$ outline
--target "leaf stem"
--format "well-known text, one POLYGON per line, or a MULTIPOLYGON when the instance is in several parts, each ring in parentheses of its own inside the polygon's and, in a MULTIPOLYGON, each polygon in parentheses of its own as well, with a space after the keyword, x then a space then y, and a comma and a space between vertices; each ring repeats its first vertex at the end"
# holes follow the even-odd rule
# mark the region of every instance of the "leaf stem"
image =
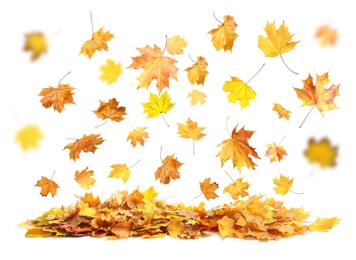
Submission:
POLYGON ((304 123, 313 109, 314 108, 316 104, 314 104, 311 108, 309 112, 308 113, 299 127, 300 129, 304 123))
POLYGON ((71 73, 71 71, 70 71, 64 75, 59 81, 57 85, 57 89, 58 88, 61 82, 65 77, 71 73))
POLYGON ((290 69, 285 62, 281 54, 280 55, 280 56, 284 64, 287 68, 289 70, 293 73, 297 75, 298 75, 300 74, 290 69))
POLYGON ((289 192, 299 195, 301 195, 305 193, 303 192, 297 192, 290 190, 289 191, 289 192))
POLYGON ((160 160, 162 163, 162 155, 161 157, 162 153, 162 145, 160 148, 160 160))
POLYGON ((225 123, 226 129, 226 130, 229 136, 232 137, 228 129, 227 122, 229 118, 229 115, 226 119, 226 125, 225 123))
POLYGON ((55 172, 56 172, 55 170, 52 174, 50 181, 51 180, 52 180, 53 177, 55 172))
POLYGON ((91 24, 92 32, 92 36, 94 33, 94 28, 92 16, 92 12, 90 10, 90 16, 91 24))
POLYGON ((126 117, 129 123, 133 130, 135 130, 135 129, 131 123, 131 122, 128 116, 126 114, 126 117))
POLYGON ((162 118, 168 127, 170 127, 170 126, 165 119, 163 115, 163 113, 161 113, 162 118))
POLYGON ((198 196, 194 197, 194 199, 196 199, 204 193, 202 191, 198 196))
POLYGON ((198 63, 192 59, 189 53, 188 55, 191 61, 195 64, 198 63))
POLYGON ((265 65, 265 62, 256 73, 244 84, 246 85, 260 72, 265 65))
POLYGON ((282 142, 284 139, 286 135, 284 135, 282 139, 280 141, 277 146, 279 146, 282 142))
POLYGON ((195 140, 193 140, 193 157, 195 154, 195 140))
POLYGON ((232 178, 225 169, 225 172, 231 180, 233 184, 235 184, 234 180, 232 178))
POLYGON ((127 168, 129 169, 133 167, 140 162, 141 159, 140 158, 137 162, 129 167, 127 168))
POLYGON ((94 127, 95 128, 97 128, 102 126, 107 123, 107 122, 109 118, 105 118, 107 119, 101 124, 94 127))
POLYGON ((165 35, 166 40, 164 49, 163 50, 162 55, 164 55, 167 45, 168 39, 167 40, 167 35, 165 35))
POLYGON ((213 13, 213 15, 217 21, 221 24, 223 24, 215 15, 215 13, 213 13))

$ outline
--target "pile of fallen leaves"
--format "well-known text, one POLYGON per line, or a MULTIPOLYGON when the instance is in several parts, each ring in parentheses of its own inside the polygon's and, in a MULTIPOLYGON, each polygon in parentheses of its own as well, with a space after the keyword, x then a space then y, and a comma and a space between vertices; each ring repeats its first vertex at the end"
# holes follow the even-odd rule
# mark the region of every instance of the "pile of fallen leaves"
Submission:
POLYGON ((187 206, 182 203, 175 205, 168 205, 165 200, 155 200, 157 194, 152 186, 143 193, 137 189, 130 193, 126 191, 116 192, 103 202, 91 193, 85 193, 84 197, 79 197, 76 203, 67 207, 53 208, 37 218, 20 224, 19 227, 27 229, 26 237, 80 237, 84 236, 99 237, 106 237, 110 239, 128 238, 132 237, 151 238, 163 237, 167 235, 175 238, 194 239, 207 236, 217 232, 222 238, 231 237, 249 239, 257 239, 263 241, 274 240, 301 234, 311 231, 327 231, 339 223, 339 219, 335 217, 331 218, 317 218, 314 222, 306 221, 310 214, 302 208, 286 208, 283 203, 272 198, 266 198, 262 195, 252 196, 245 200, 236 200, 232 203, 206 210, 203 201, 197 206, 187 206))

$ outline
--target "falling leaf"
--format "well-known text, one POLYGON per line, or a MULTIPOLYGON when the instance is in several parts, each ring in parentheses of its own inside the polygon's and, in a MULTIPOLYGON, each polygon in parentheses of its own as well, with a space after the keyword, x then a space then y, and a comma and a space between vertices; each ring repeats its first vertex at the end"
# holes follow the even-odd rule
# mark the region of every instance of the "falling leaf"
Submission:
POLYGON ((75 161, 80 158, 80 153, 83 152, 90 152, 94 153, 98 147, 96 146, 102 144, 104 141, 102 137, 100 137, 100 134, 92 134, 88 135, 88 136, 84 134, 82 138, 76 140, 76 141, 65 146, 63 149, 68 149, 70 150, 69 157, 74 161, 75 161))
POLYGON ((85 203, 88 204, 89 207, 95 207, 101 203, 101 201, 99 197, 98 196, 94 197, 93 193, 91 191, 90 193, 86 192, 83 197, 80 197, 80 200, 85 203))
POLYGON ((167 44, 166 48, 167 52, 173 55, 178 54, 183 54, 183 49, 187 46, 187 42, 182 38, 179 36, 173 36, 167 40, 167 44))
POLYGON ((147 118, 153 118, 157 117, 162 113, 166 114, 175 104, 176 103, 171 103, 171 100, 169 95, 166 91, 160 96, 158 96, 152 93, 150 93, 149 102, 143 103, 142 104, 145 113, 147 113, 147 118))
POLYGON ((212 35, 212 42, 217 51, 221 50, 223 47, 224 51, 226 51, 230 50, 230 52, 232 52, 232 48, 235 40, 238 36, 238 34, 234 32, 237 26, 237 25, 233 17, 229 15, 225 15, 224 18, 224 22, 220 24, 217 28, 211 30, 207 33, 212 35))
POLYGON ((216 198, 217 197, 219 196, 215 193, 216 188, 217 190, 218 188, 218 184, 216 182, 210 183, 210 178, 204 178, 206 179, 202 182, 200 182, 200 188, 204 195, 207 200, 216 198))
POLYGON ((195 105, 199 102, 202 106, 203 105, 205 104, 205 100, 206 96, 203 92, 197 90, 193 90, 193 91, 189 93, 187 97, 190 98, 191 98, 190 105, 191 103, 191 106, 195 105))
POLYGON ((126 115, 126 108, 122 106, 119 106, 119 102, 115 98, 111 98, 108 102, 106 102, 99 100, 100 101, 100 105, 98 109, 93 111, 97 116, 99 118, 104 119, 102 120, 109 119, 113 121, 118 122, 119 122, 123 120, 125 115, 126 115))
POLYGON ((35 186, 41 187, 41 192, 39 193, 43 196, 47 196, 49 192, 51 194, 53 198, 57 193, 57 189, 59 188, 58 184, 50 179, 47 178, 43 176, 42 175, 41 180, 37 181, 36 185, 35 186))
POLYGON ((165 88, 169 88, 169 78, 173 79, 178 80, 177 75, 178 68, 175 66, 176 60, 170 57, 164 56, 161 49, 155 44, 153 50, 148 44, 145 48, 136 48, 141 54, 141 56, 134 57, 132 58, 133 62, 128 68, 135 69, 144 69, 137 79, 139 82, 138 88, 149 87, 153 79, 156 79, 156 86, 160 95, 164 87, 165 88))
POLYGON ((287 110, 281 105, 277 103, 272 104, 274 105, 272 109, 273 111, 277 112, 280 119, 282 118, 286 118, 284 119, 289 120, 291 111, 287 110))
POLYGON ((318 27, 315 33, 315 38, 319 40, 320 42, 320 46, 323 47, 327 46, 328 45, 332 47, 335 46, 339 38, 338 30, 330 27, 329 25, 322 25, 318 27))
POLYGON ((171 179, 173 180, 181 178, 180 177, 180 172, 178 172, 178 170, 183 164, 176 159, 178 158, 174 158, 175 154, 171 155, 169 155, 162 161, 163 165, 162 165, 156 170, 155 175, 155 180, 159 179, 161 183, 165 184, 169 184, 171 179))
POLYGON ((67 84, 58 84, 57 88, 52 87, 44 88, 41 91, 38 96, 43 96, 40 101, 42 103, 43 107, 48 108, 52 106, 53 106, 54 111, 56 111, 60 112, 64 109, 64 105, 67 104, 75 104, 73 97, 74 92, 73 94, 72 91, 76 88, 74 88, 67 84))
POLYGON ((282 160, 284 155, 287 155, 287 153, 283 147, 284 146, 277 146, 274 142, 270 144, 267 144, 267 150, 265 154, 265 156, 269 156, 270 158, 270 162, 273 162, 277 160, 277 158, 279 162, 280 161, 282 160))
POLYGON ((107 42, 116 37, 108 31, 104 32, 103 30, 104 26, 97 31, 92 34, 92 38, 91 39, 86 41, 82 46, 79 55, 82 54, 86 55, 90 59, 96 51, 101 51, 103 50, 108 51, 108 49, 107 42))
POLYGON ((29 125, 17 131, 15 139, 16 142, 18 142, 23 151, 27 151, 31 149, 35 149, 39 147, 39 143, 43 138, 44 137, 42 132, 40 131, 39 126, 35 125, 29 125))
POLYGON ((308 147, 304 152, 304 154, 308 159, 310 163, 315 163, 319 164, 322 168, 328 167, 332 167, 336 166, 336 160, 338 153, 338 147, 336 146, 332 147, 329 139, 325 137, 318 142, 313 138, 310 138, 308 142, 308 147))
POLYGON ((250 194, 246 191, 250 186, 251 185, 247 182, 243 182, 243 178, 237 178, 235 182, 225 187, 223 191, 225 193, 229 193, 231 197, 235 200, 237 200, 240 196, 243 197, 247 196, 250 194))
POLYGON ((109 85, 117 81, 119 77, 122 73, 123 72, 121 63, 119 61, 117 64, 111 59, 107 59, 106 64, 100 66, 100 70, 102 73, 99 78, 103 81, 107 83, 107 85, 109 85))
POLYGON ((273 179, 273 183, 277 186, 273 188, 277 194, 285 195, 290 189, 293 184, 293 179, 294 178, 290 179, 282 174, 280 174, 279 180, 277 177, 273 179))
POLYGON ((254 131, 245 130, 243 126, 238 132, 236 132, 237 124, 232 131, 231 138, 225 140, 218 145, 222 148, 220 152, 216 155, 221 158, 221 166, 223 166, 227 160, 232 160, 233 166, 238 168, 239 172, 241 172, 242 167, 245 166, 248 168, 254 169, 256 165, 252 160, 250 156, 260 159, 260 158, 254 148, 251 147, 248 142, 251 137, 254 133, 254 131))
POLYGON ((339 224, 340 219, 337 217, 328 218, 324 218, 317 217, 317 218, 314 222, 309 225, 309 230, 313 232, 315 231, 322 232, 327 232, 332 228, 339 224))
POLYGON ((129 169, 126 164, 114 164, 110 166, 114 169, 110 172, 108 178, 117 178, 115 179, 121 178, 125 184, 130 177, 131 172, 129 169))
POLYGON ((82 188, 87 190, 90 189, 91 185, 92 187, 96 181, 94 178, 92 178, 94 171, 90 170, 89 171, 87 166, 84 170, 80 171, 76 170, 75 175, 75 180, 82 188))
POLYGON ((193 139, 193 156, 194 154, 194 141, 198 141, 203 137, 207 134, 202 133, 202 131, 206 128, 204 127, 198 127, 197 122, 191 121, 189 117, 187 121, 186 120, 186 125, 178 123, 177 122, 178 128, 178 133, 176 133, 180 135, 180 137, 188 139, 193 139))
POLYGON ((154 186, 150 186, 147 190, 143 192, 144 199, 148 201, 152 201, 154 199, 158 196, 158 194, 155 189, 154 186))
POLYGON ((193 84, 204 85, 205 79, 209 72, 206 69, 206 68, 208 64, 203 56, 199 56, 198 55, 197 60, 192 66, 184 70, 188 72, 188 79, 193 86, 193 84))
POLYGON ((231 81, 225 81, 225 83, 223 86, 223 90, 226 92, 231 92, 228 96, 229 103, 230 102, 234 104, 239 100, 240 102, 240 106, 242 109, 250 105, 250 100, 255 100, 256 96, 256 94, 252 88, 241 80, 235 77, 231 76, 231 81))
POLYGON ((127 138, 127 140, 131 140, 131 145, 134 147, 136 147, 137 142, 141 144, 140 145, 144 146, 145 139, 149 138, 149 136, 147 132, 145 131, 146 127, 137 127, 136 129, 132 130, 129 134, 127 138))
POLYGON ((31 60, 34 61, 40 58, 43 54, 47 52, 48 48, 48 45, 47 40, 44 34, 40 32, 31 32, 33 33, 29 33, 25 34, 25 43, 23 49, 25 51, 33 52, 31 54, 31 60))

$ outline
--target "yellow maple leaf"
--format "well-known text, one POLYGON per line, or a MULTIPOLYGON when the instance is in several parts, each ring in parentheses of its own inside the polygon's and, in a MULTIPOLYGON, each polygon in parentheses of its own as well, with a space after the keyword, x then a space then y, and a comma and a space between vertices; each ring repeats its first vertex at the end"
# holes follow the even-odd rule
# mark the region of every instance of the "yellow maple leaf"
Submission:
POLYGON ((86 41, 82 46, 79 55, 82 54, 86 55, 90 59, 96 51, 101 51, 103 50, 108 51, 108 49, 107 42, 111 40, 111 39, 116 37, 108 31, 104 32, 103 27, 97 31, 92 34, 92 38, 91 39, 86 41))
POLYGON ((284 119, 289 120, 291 111, 287 110, 281 105, 277 103, 274 103, 273 106, 272 110, 278 113, 279 118, 281 119, 282 118, 286 118, 284 119))
POLYGON ((39 147, 39 143, 44 137, 43 133, 40 131, 39 126, 35 125, 29 125, 17 131, 15 139, 16 142, 18 142, 23 151, 27 151, 31 149, 35 149, 39 147))
POLYGON ((333 28, 329 25, 322 25, 318 27, 315 33, 315 38, 319 40, 320 42, 320 46, 323 47, 327 46, 328 45, 332 47, 333 45, 334 47, 339 38, 339 35, 338 30, 333 28))
POLYGON ((149 133, 145 132, 146 127, 137 127, 136 129, 132 130, 129 134, 127 138, 127 140, 131 140, 131 144, 134 148, 136 146, 137 142, 144 146, 145 139, 149 138, 148 134, 149 133))
POLYGON ((90 170, 89 171, 87 166, 84 170, 80 171, 76 170, 75 175, 75 181, 84 189, 90 189, 91 185, 92 187, 96 181, 94 178, 92 178, 94 171, 90 170))
POLYGON ((122 73, 123 71, 122 66, 120 62, 116 63, 115 62, 115 61, 111 59, 107 59, 106 64, 104 64, 100 66, 100 70, 102 73, 99 77, 101 80, 107 83, 107 85, 109 85, 117 81, 119 77, 122 73))
POLYGON ((242 109, 250 105, 250 100, 255 100, 256 96, 256 94, 252 88, 241 80, 235 77, 231 76, 231 81, 226 81, 224 85, 223 86, 223 90, 226 92, 231 92, 228 96, 228 101, 234 104, 239 100, 240 104, 240 106, 242 109))
POLYGON ((205 79, 209 72, 206 69, 206 68, 208 64, 203 56, 199 56, 198 55, 197 60, 192 66, 184 70, 188 72, 188 79, 193 86, 193 84, 204 85, 205 79))
POLYGON ((234 32, 237 26, 237 25, 233 17, 229 15, 225 15, 224 17, 224 21, 222 24, 219 20, 220 24, 217 28, 212 29, 207 33, 212 35, 212 42, 217 51, 221 50, 223 48, 225 52, 226 51, 230 50, 230 52, 232 52, 232 48, 235 40, 238 36, 238 34, 234 32))
POLYGON ((144 199, 148 201, 152 201, 154 199, 158 196, 158 194, 155 189, 154 186, 150 186, 147 190, 142 193, 144 197, 144 199))
POLYGON ((235 179, 237 180, 233 183, 229 185, 224 188, 223 193, 229 193, 231 197, 235 200, 237 200, 240 196, 243 197, 247 196, 250 194, 246 191, 250 186, 251 185, 247 182, 243 182, 243 177, 237 179, 235 179))
POLYGON ((310 163, 315 163, 319 164, 322 168, 328 167, 332 167, 336 166, 336 160, 338 153, 338 147, 336 146, 332 147, 329 139, 325 137, 318 142, 313 138, 310 138, 308 142, 308 147, 304 152, 304 154, 308 159, 310 163))
POLYGON ((166 48, 167 52, 173 55, 178 54, 183 54, 183 49, 187 46, 187 42, 182 37, 178 36, 173 36, 167 40, 167 44, 166 48))
POLYGON ((204 127, 198 127, 197 122, 192 121, 189 117, 187 121, 186 120, 186 125, 178 123, 177 122, 178 128, 178 133, 182 138, 193 139, 193 156, 195 152, 195 141, 198 141, 207 134, 201 132, 206 128, 204 127))
POLYGON ((150 93, 149 102, 143 103, 142 104, 145 113, 147 113, 147 118, 154 118, 159 116, 160 114, 164 113, 164 114, 168 112, 175 104, 176 103, 171 103, 171 100, 169 95, 168 92, 164 92, 161 96, 158 96, 152 93, 150 93))
POLYGON ((293 184, 293 179, 294 178, 290 179, 282 174, 280 174, 280 178, 278 179, 277 177, 273 179, 273 183, 277 186, 273 188, 277 194, 285 195, 290 189, 293 184))
POLYGON ((110 166, 114 169, 110 172, 108 178, 117 178, 115 179, 121 178, 125 184, 130 177, 131 173, 131 172, 129 168, 128 168, 126 164, 114 164, 110 166))
POLYGON ((279 162, 280 161, 282 160, 284 155, 287 155, 287 153, 283 147, 284 146, 277 146, 274 142, 270 144, 267 144, 267 150, 265 154, 265 156, 270 156, 270 162, 273 162, 277 160, 277 158, 279 162))
POLYGON ((29 33, 25 34, 25 44, 23 48, 24 51, 28 51, 32 52, 31 55, 31 60, 34 61, 40 58, 41 55, 47 52, 48 48, 48 44, 46 38, 44 34, 40 32, 31 32, 33 33, 29 33))
POLYGON ((184 224, 182 221, 184 220, 182 219, 170 219, 168 223, 167 228, 168 233, 171 237, 176 238, 180 235, 185 225, 184 224))
POLYGON ((226 215, 217 221, 218 227, 219 232, 222 238, 229 237, 235 237, 244 238, 245 236, 245 234, 241 232, 240 232, 235 228, 236 224, 236 220, 235 220, 232 218, 230 218, 226 215))
POLYGON ((314 222, 309 225, 309 230, 313 232, 314 231, 322 232, 326 232, 330 230, 332 228, 339 224, 340 219, 338 217, 326 218, 322 218, 316 217, 318 218, 314 222))
POLYGON ((196 90, 192 90, 187 96, 187 97, 192 99, 190 101, 191 106, 195 105, 199 102, 202 106, 203 105, 205 104, 205 100, 206 96, 203 92, 196 90))

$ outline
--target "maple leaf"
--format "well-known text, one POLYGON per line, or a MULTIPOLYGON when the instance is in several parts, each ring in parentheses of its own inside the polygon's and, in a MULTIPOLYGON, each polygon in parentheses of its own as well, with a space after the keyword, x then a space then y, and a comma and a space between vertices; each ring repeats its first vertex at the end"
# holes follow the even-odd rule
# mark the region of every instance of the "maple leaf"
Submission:
POLYGON ((104 32, 103 27, 97 31, 92 34, 92 38, 91 39, 86 41, 82 46, 79 55, 82 54, 86 55, 90 59, 96 51, 101 51, 103 50, 108 51, 108 49, 107 42, 111 40, 111 39, 116 37, 108 31, 104 32))
POLYGON ((171 100, 169 94, 165 91, 162 95, 158 96, 152 93, 150 93, 149 102, 143 103, 142 104, 145 113, 147 113, 147 118, 153 118, 157 117, 162 113, 166 114, 175 104, 176 103, 171 103, 171 100))
POLYGON ((138 88, 149 87, 153 79, 156 79, 156 85, 159 94, 162 92, 163 88, 169 88, 169 78, 173 79, 178 80, 177 75, 178 68, 175 66, 176 60, 170 57, 164 56, 161 49, 155 45, 153 49, 149 46, 147 44, 145 48, 136 48, 141 54, 141 56, 133 57, 132 60, 132 64, 127 68, 136 69, 144 69, 137 79, 139 82, 138 88))
POLYGON ((218 188, 218 184, 216 182, 210 183, 210 178, 204 178, 206 179, 202 182, 200 182, 200 188, 204 195, 207 200, 216 198, 217 197, 219 196, 215 193, 216 188, 217 190, 218 188))
POLYGON ((171 237, 176 238, 180 235, 184 227, 184 224, 182 219, 170 219, 168 223, 167 228, 168 233, 171 237))
POLYGON ((122 106, 119 106, 119 102, 115 98, 111 98, 108 102, 106 102, 99 100, 100 101, 100 105, 98 109, 93 111, 99 119, 100 118, 104 120, 107 119, 118 122, 122 121, 125 118, 122 116, 126 115, 126 108, 122 106))
POLYGON ((136 146, 137 142, 144 146, 144 141, 145 143, 144 137, 145 139, 149 138, 149 136, 147 132, 145 132, 146 127, 137 127, 137 128, 130 132, 127 138, 127 140, 131 140, 131 144, 134 148, 136 146))
POLYGON ((60 112, 64 109, 64 105, 67 104, 75 104, 73 97, 74 92, 73 94, 72 91, 76 88, 74 88, 67 84, 58 84, 57 88, 52 87, 44 88, 41 91, 38 96, 43 96, 40 101, 42 103, 43 107, 48 108, 52 106, 53 106, 53 110, 56 111, 60 112))
POLYGON ((251 185, 247 182, 243 182, 243 178, 237 178, 235 182, 229 185, 224 188, 223 193, 229 193, 231 197, 235 200, 237 200, 240 196, 243 197, 247 196, 250 194, 246 191, 250 186, 251 185))
POLYGON ((153 186, 150 186, 147 190, 143 192, 144 199, 148 201, 152 201, 154 199, 158 196, 158 194, 153 186))
POLYGON ((236 221, 232 218, 227 217, 226 215, 217 221, 218 227, 219 232, 222 238, 229 237, 236 237, 243 238, 244 236, 244 234, 235 229, 235 223, 236 221))
POLYGON ((174 159, 175 154, 171 154, 173 155, 167 155, 165 159, 161 162, 164 164, 162 165, 156 170, 155 175, 155 180, 159 179, 161 183, 165 184, 169 184, 171 179, 173 180, 181 178, 180 177, 180 172, 178 172, 178 170, 183 164, 175 158, 174 159))
POLYGON ((336 166, 336 162, 335 160, 338 154, 338 147, 336 146, 332 147, 329 139, 325 137, 318 142, 313 138, 310 138, 308 142, 308 148, 304 151, 304 155, 308 158, 310 163, 315 163, 319 164, 322 168, 328 167, 332 167, 336 166))
POLYGON ((38 148, 40 140, 42 140, 44 136, 42 132, 40 131, 39 126, 35 125, 29 125, 17 131, 15 139, 15 141, 19 143, 23 151, 27 151, 31 149, 35 149, 38 148))
POLYGON ((108 178, 117 178, 115 179, 121 178, 125 184, 130 177, 131 173, 131 172, 127 166, 126 164, 114 164, 110 166, 114 169, 110 172, 108 178))
POLYGON ((209 72, 206 69, 206 68, 208 64, 203 56, 199 56, 198 55, 197 60, 192 66, 184 70, 188 72, 188 79, 193 86, 193 84, 204 85, 205 79, 209 72))
POLYGON ((236 129, 238 125, 236 125, 232 131, 231 138, 225 140, 218 145, 222 148, 220 152, 216 155, 221 158, 221 166, 223 166, 227 160, 232 160, 233 166, 238 168, 239 172, 241 172, 242 167, 245 166, 248 168, 254 169, 255 165, 250 156, 260 159, 254 147, 253 149, 248 143, 248 142, 252 135, 253 135, 254 131, 245 130, 243 126, 237 133, 236 129))
POLYGON ((33 33, 29 33, 25 34, 25 43, 23 49, 25 51, 33 52, 31 54, 31 60, 34 61, 40 58, 43 54, 47 52, 48 48, 48 44, 46 38, 44 34, 40 32, 31 32, 33 33))
POLYGON ((90 208, 91 207, 95 207, 101 203, 101 201, 99 197, 98 196, 94 197, 93 193, 91 191, 90 193, 86 192, 83 197, 80 197, 80 200, 83 202, 88 204, 90 208))
POLYGON ((339 36, 338 32, 336 29, 332 28, 328 25, 322 25, 318 27, 315 33, 315 38, 319 40, 320 42, 320 46, 323 47, 327 46, 327 45, 331 46, 335 46, 336 42, 337 43, 339 36))
POLYGON ((225 15, 224 17, 224 21, 222 24, 219 20, 220 24, 217 28, 211 30, 207 33, 212 35, 212 42, 217 51, 221 50, 223 48, 225 52, 226 51, 230 50, 230 52, 232 52, 232 48, 235 40, 238 36, 238 34, 234 32, 237 26, 237 25, 233 17, 229 15, 225 15))
POLYGON ((82 138, 78 139, 74 142, 67 145, 63 148, 63 150, 68 149, 70 150, 69 157, 74 161, 75 161, 80 158, 80 154, 82 151, 85 152, 90 152, 94 153, 96 150, 98 145, 102 144, 104 141, 102 137, 100 137, 100 134, 92 134, 88 135, 88 137, 85 133, 82 138))
POLYGON ((223 86, 223 90, 226 92, 231 92, 228 96, 229 103, 230 102, 234 104, 239 100, 240 102, 240 106, 242 109, 250 105, 250 99, 255 100, 256 96, 256 94, 252 88, 241 80, 235 77, 231 76, 231 81, 225 81, 225 83, 223 86))
POLYGON ((281 105, 277 103, 272 104, 274 105, 272 109, 273 111, 277 112, 280 119, 282 118, 286 118, 284 119, 289 120, 291 111, 287 110, 281 105))
POLYGON ((92 179, 92 177, 94 173, 92 170, 88 170, 88 168, 87 166, 84 170, 80 171, 76 170, 75 175, 75 181, 84 189, 90 189, 91 185, 92 187, 96 181, 93 177, 92 179))
POLYGON ((40 180, 38 181, 37 182, 35 186, 41 187, 41 192, 39 193, 43 196, 47 196, 49 192, 51 194, 53 198, 57 193, 57 189, 60 188, 57 183, 43 176, 42 176, 40 180))
MULTIPOLYGON (((312 106, 312 108, 316 107, 319 112, 324 116, 323 112, 332 110, 338 108, 334 102, 334 98, 340 94, 338 92, 340 84, 336 85, 332 84, 329 88, 326 89, 325 86, 330 82, 328 76, 328 72, 321 75, 316 74, 316 81, 314 86, 313 79, 309 73, 307 79, 303 80, 303 88, 301 89, 294 87, 298 98, 302 100, 303 102, 302 106, 312 106)), ((306 119, 305 119, 300 127, 301 127, 306 119)))
POLYGON ((105 82, 109 85, 117 81, 119 77, 122 73, 123 72, 121 63, 119 61, 117 64, 111 59, 107 59, 106 64, 100 66, 100 70, 102 73, 99 78, 105 82))
POLYGON ((167 52, 173 55, 178 54, 183 54, 183 49, 187 46, 187 42, 182 38, 179 36, 173 36, 167 40, 167 43, 166 48, 167 52))
POLYGON ((193 91, 189 93, 187 97, 190 98, 191 98, 190 105, 191 103, 191 106, 195 105, 199 102, 202 106, 203 105, 205 104, 205 100, 206 96, 203 92, 197 90, 193 90, 193 91))
POLYGON ((195 142, 194 141, 198 141, 207 134, 202 133, 201 131, 205 129, 205 127, 198 127, 197 122, 191 121, 189 117, 187 121, 186 120, 186 125, 178 123, 177 122, 178 128, 178 133, 176 134, 180 134, 180 137, 190 139, 188 138, 193 139, 193 155, 194 155, 195 146, 195 142))
POLYGON ((277 160, 277 158, 279 162, 280 161, 282 160, 284 155, 287 155, 287 153, 283 147, 284 146, 277 146, 274 142, 271 144, 267 144, 267 148, 268 148, 265 154, 265 156, 270 156, 270 162, 273 162, 277 160))
POLYGON ((290 189, 293 184, 293 179, 294 178, 290 179, 282 174, 280 174, 279 180, 277 177, 273 179, 273 183, 277 186, 273 188, 277 194, 285 195, 290 189))
POLYGON ((330 230, 332 228, 339 224, 340 219, 337 217, 328 218, 324 218, 316 217, 318 218, 314 222, 309 225, 309 230, 313 232, 314 231, 322 232, 326 232, 330 230))

